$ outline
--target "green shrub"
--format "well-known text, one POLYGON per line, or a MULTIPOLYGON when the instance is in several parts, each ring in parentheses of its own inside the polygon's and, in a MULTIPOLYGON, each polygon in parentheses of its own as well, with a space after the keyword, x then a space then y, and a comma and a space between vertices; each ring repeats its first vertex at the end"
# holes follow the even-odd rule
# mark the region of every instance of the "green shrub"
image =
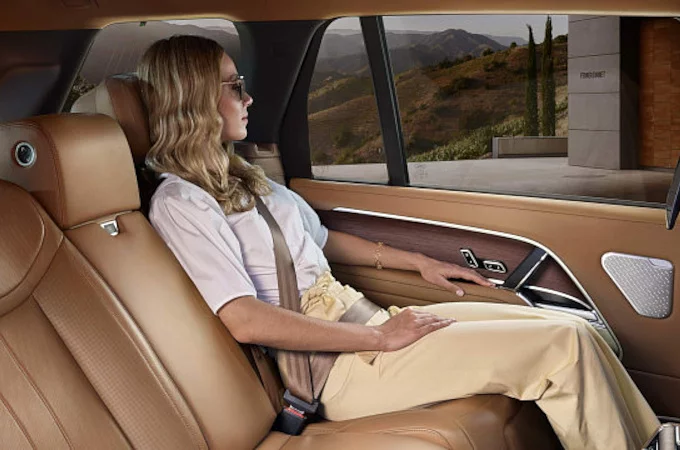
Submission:
POLYGON ((437 93, 437 97, 440 99, 444 99, 452 96, 456 94, 461 91, 471 89, 474 87, 474 79, 467 77, 456 77, 447 84, 440 88, 437 93))
POLYGON ((456 64, 455 63, 447 58, 445 58, 445 59, 441 61, 436 65, 437 69, 441 69, 440 70, 449 68, 454 66, 456 64))
POLYGON ((483 65, 485 66, 483 67, 485 72, 490 72, 501 68, 505 68, 507 66, 507 62, 503 60, 504 61, 496 60, 495 59, 483 65))
POLYGON ((72 86, 62 109, 63 112, 69 112, 74 102, 83 95, 94 88, 95 86, 87 81, 79 75, 78 75, 72 86))
POLYGON ((356 137, 352 131, 350 130, 348 126, 344 125, 334 134, 332 138, 333 144, 336 148, 346 147, 351 145, 356 139, 356 137))
POLYGON ((459 139, 453 140, 446 144, 436 147, 430 151, 410 157, 408 162, 448 161, 470 159, 477 159, 491 152, 492 137, 513 136, 521 135, 524 126, 522 118, 516 118, 499 124, 480 127, 468 133, 459 139))

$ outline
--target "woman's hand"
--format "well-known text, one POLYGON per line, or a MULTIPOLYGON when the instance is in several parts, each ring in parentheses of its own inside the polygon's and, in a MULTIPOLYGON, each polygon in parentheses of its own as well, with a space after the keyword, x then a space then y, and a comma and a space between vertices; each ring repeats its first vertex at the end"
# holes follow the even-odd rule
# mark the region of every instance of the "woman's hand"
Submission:
POLYGON ((431 313, 415 309, 406 308, 381 325, 376 327, 380 336, 379 350, 387 352, 401 349, 413 343, 428 334, 449 325, 455 321, 454 319, 444 318, 431 313))
POLYGON ((455 293, 459 296, 464 296, 464 290, 449 280, 451 278, 467 280, 482 286, 489 287, 495 287, 494 283, 485 278, 472 269, 462 267, 455 264, 440 261, 427 257, 423 257, 423 261, 418 264, 418 270, 420 271, 422 278, 429 282, 455 293))

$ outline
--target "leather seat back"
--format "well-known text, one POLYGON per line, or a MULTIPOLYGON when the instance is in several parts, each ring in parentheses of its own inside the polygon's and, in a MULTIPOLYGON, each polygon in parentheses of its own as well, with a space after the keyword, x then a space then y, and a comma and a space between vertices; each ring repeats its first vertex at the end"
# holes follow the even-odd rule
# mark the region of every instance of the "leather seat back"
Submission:
MULTIPOLYGON (((82 113, 99 113, 107 115, 117 120, 127 137, 138 172, 142 202, 142 210, 146 212, 147 191, 153 192, 156 186, 143 169, 145 157, 151 145, 149 135, 148 114, 140 94, 140 82, 134 74, 120 74, 108 77, 92 90, 86 93, 77 100, 71 108, 71 112, 82 113)), ((269 178, 281 184, 285 184, 285 179, 278 146, 274 143, 234 142, 235 152, 251 163, 261 166, 269 178)))
POLYGON ((44 448, 253 448, 266 436, 275 413, 240 347, 209 310, 175 258, 140 212, 132 158, 123 133, 113 119, 99 115, 53 115, 0 125, 0 177, 20 185, 38 201, 12 184, 0 182, 0 335, 0 423, 9 423, 9 448, 35 447, 44 448), (14 150, 20 142, 31 144, 37 156, 32 167, 20 167, 14 159, 14 150))

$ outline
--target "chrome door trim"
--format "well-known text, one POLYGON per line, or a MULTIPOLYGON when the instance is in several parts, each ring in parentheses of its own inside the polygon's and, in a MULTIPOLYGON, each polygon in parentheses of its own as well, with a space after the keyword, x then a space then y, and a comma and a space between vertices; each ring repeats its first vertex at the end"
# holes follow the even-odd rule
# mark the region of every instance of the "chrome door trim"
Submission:
POLYGON ((581 300, 568 294, 539 286, 528 285, 524 287, 530 290, 547 293, 563 297, 569 300, 581 305, 586 308, 590 309, 592 307, 581 300))

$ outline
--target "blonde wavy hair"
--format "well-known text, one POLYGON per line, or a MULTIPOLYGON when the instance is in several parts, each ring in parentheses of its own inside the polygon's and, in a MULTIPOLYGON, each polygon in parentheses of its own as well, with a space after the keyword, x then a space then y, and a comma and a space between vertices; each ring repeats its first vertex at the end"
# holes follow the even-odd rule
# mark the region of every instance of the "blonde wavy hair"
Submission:
POLYGON ((233 142, 221 142, 223 122, 218 110, 221 87, 220 65, 224 49, 213 40, 197 36, 174 36, 156 42, 145 52, 138 66, 142 97, 149 114, 150 137, 152 146, 146 157, 146 166, 157 173, 170 172, 201 187, 215 198, 226 214, 251 210, 255 204, 255 195, 261 196, 271 194, 271 188, 261 168, 250 164, 234 153, 233 142))

